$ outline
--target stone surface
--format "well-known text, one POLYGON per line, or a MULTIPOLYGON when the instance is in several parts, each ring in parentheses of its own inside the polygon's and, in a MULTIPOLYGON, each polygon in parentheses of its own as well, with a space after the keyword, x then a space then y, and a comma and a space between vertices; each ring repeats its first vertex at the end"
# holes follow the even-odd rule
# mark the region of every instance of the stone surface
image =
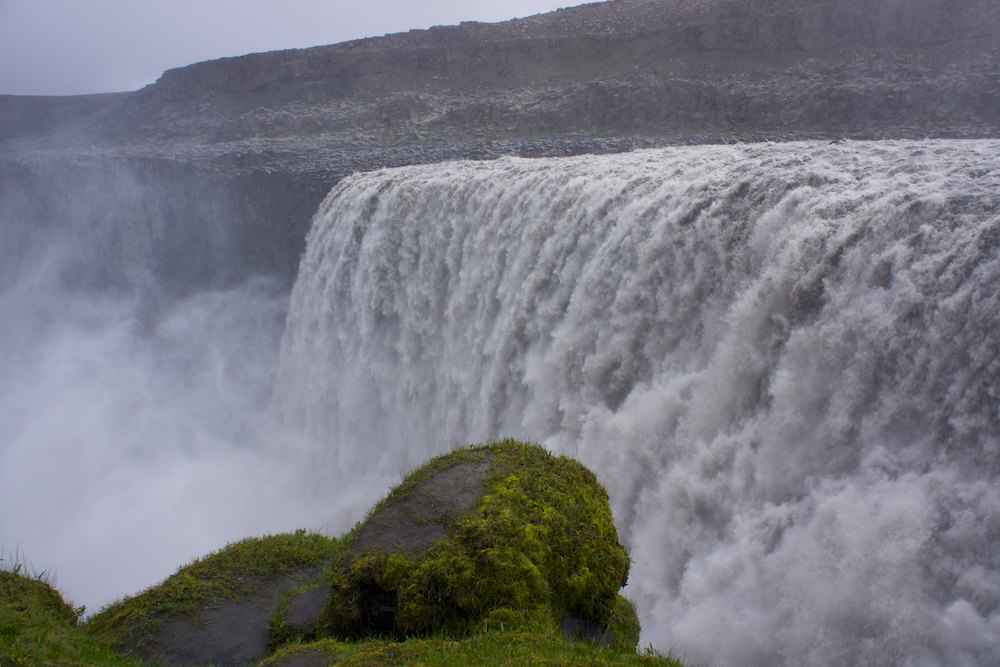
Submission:
POLYGON ((192 615, 181 613, 169 619, 150 637, 142 637, 129 652, 137 657, 163 665, 186 666, 217 665, 223 667, 234 667, 253 664, 265 657, 268 651, 268 622, 276 601, 281 592, 317 576, 319 568, 310 569, 272 581, 262 582, 254 595, 244 599, 222 600, 214 606, 199 611, 192 615))
POLYGON ((470 511, 485 491, 484 484, 492 469, 488 461, 460 463, 439 471, 424 483, 417 486, 404 503, 387 505, 373 514, 361 525, 352 542, 350 554, 357 555, 376 550, 413 556, 425 551, 434 541, 447 537, 448 524, 470 511))

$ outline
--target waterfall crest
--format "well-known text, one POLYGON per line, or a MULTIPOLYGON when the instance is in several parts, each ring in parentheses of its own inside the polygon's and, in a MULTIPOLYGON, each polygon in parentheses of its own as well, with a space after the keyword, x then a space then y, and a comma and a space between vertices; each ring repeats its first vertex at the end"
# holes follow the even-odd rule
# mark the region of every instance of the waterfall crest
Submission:
POLYGON ((315 217, 290 304, 276 394, 284 416, 330 445, 324 456, 344 474, 410 467, 457 444, 509 435, 537 440, 587 463, 608 487, 619 528, 635 563, 627 594, 637 601, 647 643, 695 661, 734 665, 929 664, 974 665, 1000 662, 1000 201, 1000 142, 986 140, 681 147, 610 156, 458 163, 387 170, 348 177, 334 188, 315 217))

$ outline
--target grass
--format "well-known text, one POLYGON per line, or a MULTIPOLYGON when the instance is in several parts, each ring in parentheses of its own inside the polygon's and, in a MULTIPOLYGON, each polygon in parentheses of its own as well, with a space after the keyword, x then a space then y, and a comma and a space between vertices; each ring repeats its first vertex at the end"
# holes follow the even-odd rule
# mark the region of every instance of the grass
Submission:
MULTIPOLYGON (((296 658, 315 657, 320 664, 352 666, 407 665, 440 666, 567 666, 590 665, 595 667, 640 666, 683 667, 677 660, 651 655, 625 654, 581 642, 571 642, 553 634, 498 630, 490 630, 457 641, 445 637, 409 640, 401 642, 373 639, 356 642, 329 640, 287 646, 259 663, 260 667, 279 667, 296 658)), ((143 663, 117 654, 78 625, 73 611, 54 590, 45 583, 8 572, 0 573, 0 665, 12 666, 142 667, 143 663)))
MULTIPOLYGON (((606 649, 584 642, 570 642, 555 634, 494 629, 458 640, 442 637, 409 640, 400 642, 382 639, 371 639, 355 642, 328 640, 286 646, 258 664, 262 667, 279 667, 296 658, 312 657, 322 664, 354 666, 401 665, 448 666, 563 665, 684 667, 673 659, 650 655, 628 654, 606 649)), ((89 634, 77 622, 77 614, 52 587, 43 581, 4 571, 0 573, 0 664, 15 666, 141 667, 143 663, 118 654, 89 634)))
POLYGON ((114 653, 109 646, 88 634, 78 622, 79 614, 62 597, 57 591, 44 580, 27 576, 12 570, 0 570, 0 665, 29 666, 58 665, 62 666, 129 667, 139 666, 139 662, 126 659, 114 653))
POLYGON ((484 667, 525 666, 575 667, 579 666, 606 667, 654 666, 663 667, 684 667, 680 662, 668 657, 622 653, 583 642, 570 642, 555 634, 515 631, 489 631, 458 640, 443 638, 412 639, 400 642, 376 639, 354 642, 344 642, 330 639, 286 647, 261 663, 261 667, 280 667, 295 658, 313 658, 315 663, 352 667, 419 665, 426 667, 480 666, 484 667))

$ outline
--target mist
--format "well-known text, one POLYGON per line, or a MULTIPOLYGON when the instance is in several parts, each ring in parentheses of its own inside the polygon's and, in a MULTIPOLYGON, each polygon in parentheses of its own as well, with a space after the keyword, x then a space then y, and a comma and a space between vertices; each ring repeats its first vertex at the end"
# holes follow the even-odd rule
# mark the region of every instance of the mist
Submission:
POLYGON ((243 537, 305 528, 337 534, 357 520, 391 480, 354 488, 346 481, 323 475, 312 444, 277 422, 267 407, 287 302, 287 287, 265 278, 172 298, 154 295, 137 280, 103 290, 79 284, 78 250, 66 241, 36 238, 18 259, 5 252, 15 244, 0 244, 0 263, 22 267, 0 290, 0 499, 5 510, 0 525, 0 550, 8 558, 18 553, 32 571, 46 573, 74 605, 85 605, 89 611, 162 580, 180 565, 243 537))

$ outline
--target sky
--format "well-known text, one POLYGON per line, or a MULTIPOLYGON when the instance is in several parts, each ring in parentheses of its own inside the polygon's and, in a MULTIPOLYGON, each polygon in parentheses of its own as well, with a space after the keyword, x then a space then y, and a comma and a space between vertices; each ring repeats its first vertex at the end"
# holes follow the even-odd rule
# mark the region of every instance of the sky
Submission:
POLYGON ((299 48, 440 25, 453 25, 465 20, 496 21, 531 15, 578 4, 579 0, 257 0, 0 0, 0 94, 37 95, 66 95, 135 90, 155 81, 164 70, 210 59, 285 48, 299 48))

